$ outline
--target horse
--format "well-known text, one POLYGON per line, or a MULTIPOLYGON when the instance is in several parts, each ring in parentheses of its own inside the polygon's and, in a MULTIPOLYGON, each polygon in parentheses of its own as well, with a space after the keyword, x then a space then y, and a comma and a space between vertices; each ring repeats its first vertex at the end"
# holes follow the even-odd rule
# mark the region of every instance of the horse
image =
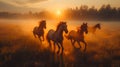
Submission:
POLYGON ((87 23, 83 23, 79 28, 79 29, 76 30, 78 31, 72 30, 71 30, 67 36, 65 36, 69 41, 70 39, 73 46, 74 48, 75 46, 74 47, 75 42, 77 42, 81 49, 80 41, 81 43, 82 41, 85 45, 84 51, 86 51, 86 48, 87 44, 84 39, 84 31, 87 35, 88 31, 88 28, 87 23))
POLYGON ((62 48, 62 54, 64 49, 63 44, 63 32, 68 33, 67 25, 66 22, 62 21, 58 24, 58 25, 56 30, 50 29, 47 34, 46 38, 51 48, 51 45, 52 47, 51 41, 53 41, 54 49, 55 52, 55 45, 59 46, 58 47, 57 55, 59 52, 60 54, 60 48, 62 48))
POLYGON ((97 23, 99 24, 94 25, 93 27, 89 27, 88 30, 89 32, 94 33, 95 33, 98 28, 100 31, 101 27, 101 24, 97 23))
POLYGON ((42 20, 39 22, 39 26, 35 26, 33 30, 33 34, 35 38, 38 37, 40 41, 41 43, 42 41, 41 37, 42 37, 44 42, 44 29, 46 29, 46 20, 42 20))

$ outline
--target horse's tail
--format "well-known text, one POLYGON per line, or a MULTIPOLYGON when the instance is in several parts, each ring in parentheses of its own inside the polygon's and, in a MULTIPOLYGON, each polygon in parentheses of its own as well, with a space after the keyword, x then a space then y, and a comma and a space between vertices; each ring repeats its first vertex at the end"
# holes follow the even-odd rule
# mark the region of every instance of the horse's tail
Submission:
POLYGON ((51 48, 51 41, 49 37, 49 31, 46 36, 46 39, 49 44, 50 48, 51 48))
POLYGON ((36 34, 37 30, 35 29, 38 27, 35 27, 32 32, 33 32, 34 37, 36 38, 36 34))
POLYGON ((46 39, 49 44, 51 39, 50 36, 50 32, 49 30, 46 36, 46 39))
POLYGON ((35 37, 36 39, 36 36, 33 31, 34 38, 35 37))

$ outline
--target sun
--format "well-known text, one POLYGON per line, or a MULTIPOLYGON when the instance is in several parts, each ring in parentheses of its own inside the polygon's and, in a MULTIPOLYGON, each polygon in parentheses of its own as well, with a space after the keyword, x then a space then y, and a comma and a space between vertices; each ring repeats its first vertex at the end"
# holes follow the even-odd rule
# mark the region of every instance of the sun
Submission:
POLYGON ((57 16, 61 16, 61 11, 59 10, 57 10, 56 13, 57 16))

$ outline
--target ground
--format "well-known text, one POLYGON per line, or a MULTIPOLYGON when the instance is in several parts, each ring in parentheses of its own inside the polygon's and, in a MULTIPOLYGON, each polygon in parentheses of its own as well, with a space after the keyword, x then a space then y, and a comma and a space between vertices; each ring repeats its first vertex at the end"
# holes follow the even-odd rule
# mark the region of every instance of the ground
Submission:
MULTIPOLYGON (((103 33, 103 30, 102 30, 96 34, 91 34, 85 35, 85 39, 88 45, 87 46, 87 51, 85 52, 83 52, 84 46, 85 45, 81 43, 82 47, 81 49, 75 48, 73 48, 70 42, 70 41, 65 38, 64 39, 64 47, 65 49, 63 55, 58 55, 51 50, 50 51, 49 46, 47 42, 43 42, 43 44, 40 44, 39 40, 33 37, 32 32, 28 34, 23 31, 19 25, 1 23, 0 26, 0 67, 37 67, 74 67, 119 67, 120 65, 120 36, 119 32, 114 32, 108 31, 103 33)), ((77 44, 74 46, 79 47, 77 44)))

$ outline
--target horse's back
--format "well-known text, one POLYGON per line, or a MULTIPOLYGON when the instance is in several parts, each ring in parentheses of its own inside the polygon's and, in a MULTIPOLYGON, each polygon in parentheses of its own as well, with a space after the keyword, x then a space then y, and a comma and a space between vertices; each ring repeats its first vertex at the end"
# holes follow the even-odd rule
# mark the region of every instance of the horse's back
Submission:
POLYGON ((88 30, 89 32, 94 33, 96 28, 93 27, 89 27, 88 30))
POLYGON ((73 30, 71 31, 70 31, 69 35, 69 39, 78 40, 79 41, 83 39, 85 37, 81 34, 78 34, 80 33, 74 30, 73 30))
POLYGON ((48 31, 48 34, 51 35, 55 32, 52 28, 51 30, 48 31))
POLYGON ((88 27, 88 31, 91 32, 92 32, 94 28, 92 27, 88 27))

